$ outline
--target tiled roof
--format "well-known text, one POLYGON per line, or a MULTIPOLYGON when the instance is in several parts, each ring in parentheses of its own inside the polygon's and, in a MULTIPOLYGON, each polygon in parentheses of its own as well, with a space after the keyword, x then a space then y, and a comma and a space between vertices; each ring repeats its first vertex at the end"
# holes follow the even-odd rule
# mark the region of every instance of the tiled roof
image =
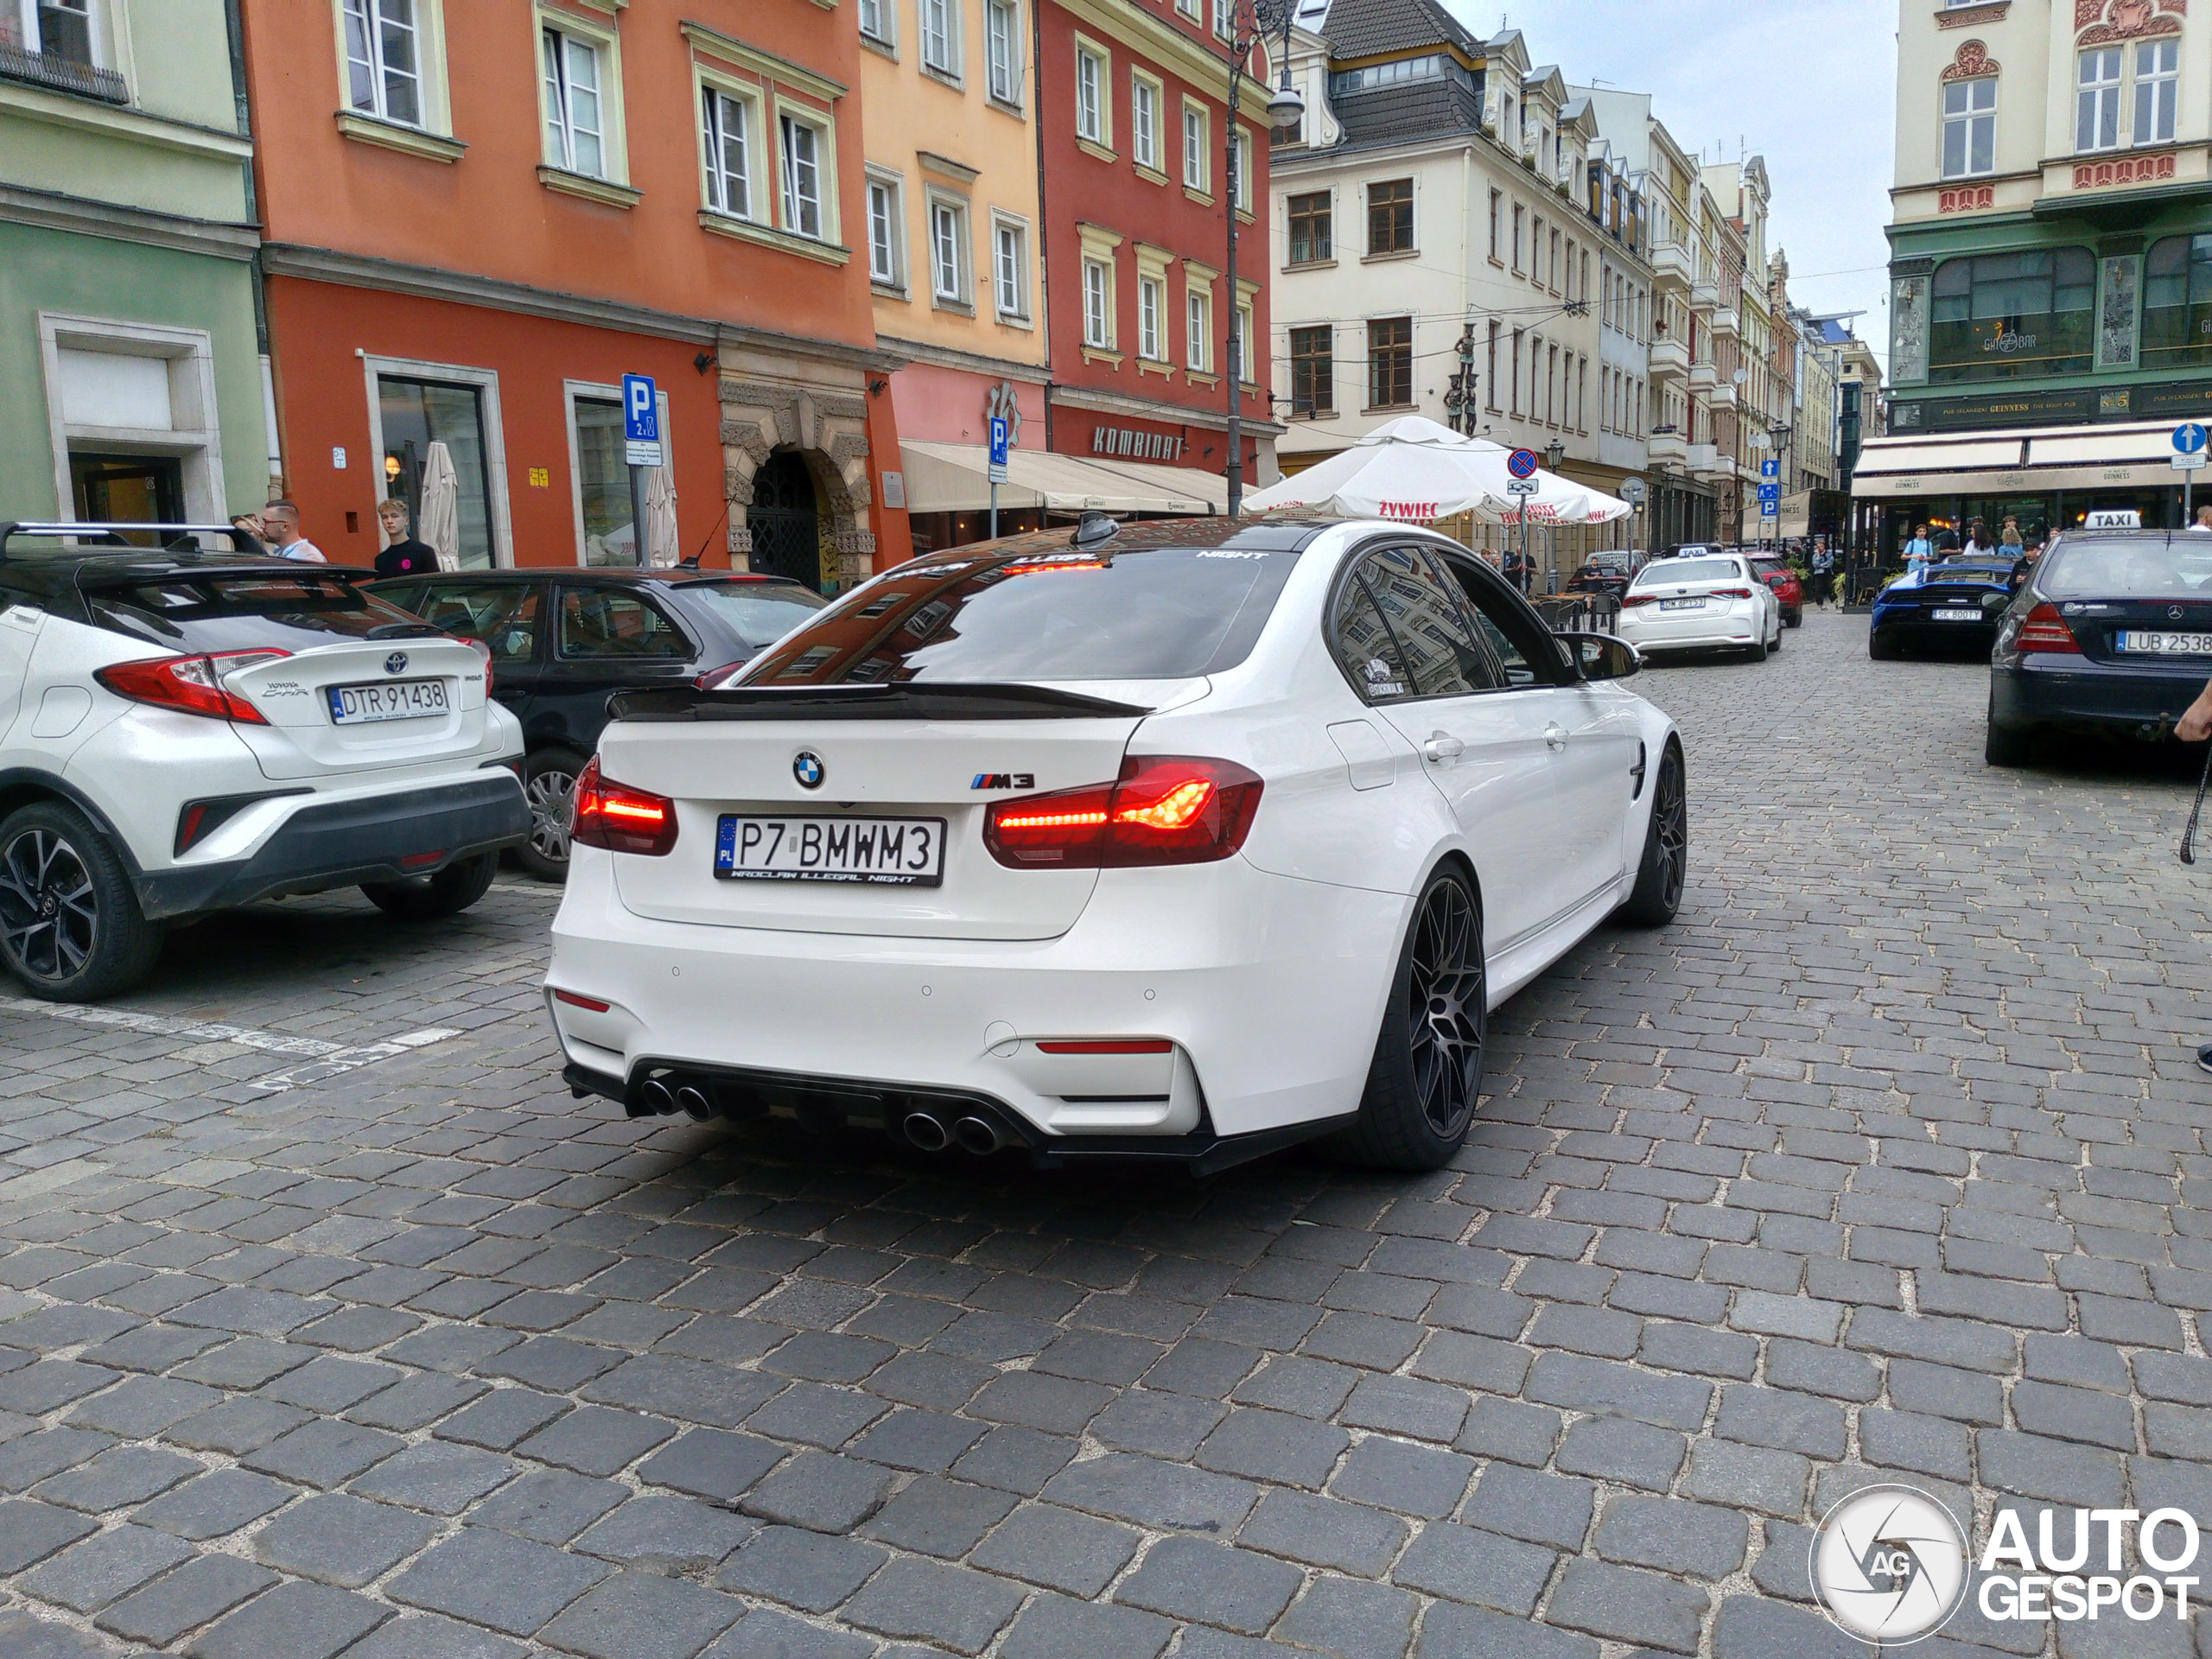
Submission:
POLYGON ((1335 58, 1352 58, 1427 47, 1456 46, 1472 55, 1480 55, 1483 46, 1435 0, 1333 0, 1323 31, 1335 58))

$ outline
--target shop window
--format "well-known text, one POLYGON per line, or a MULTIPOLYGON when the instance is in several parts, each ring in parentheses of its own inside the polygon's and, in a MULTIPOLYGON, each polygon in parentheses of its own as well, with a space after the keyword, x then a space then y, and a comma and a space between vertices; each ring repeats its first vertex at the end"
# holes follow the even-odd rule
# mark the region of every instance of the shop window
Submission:
POLYGON ((2140 346, 2141 363, 2146 368, 2212 364, 2212 234, 2168 238, 2153 244, 2145 257, 2140 346))
POLYGON ((1937 381, 2004 379, 2087 372, 2092 362, 2095 261, 2086 249, 2063 248, 1948 260, 1938 268, 1934 279, 1929 376, 1937 381))
POLYGON ((425 522, 424 492, 433 446, 442 445, 451 468, 459 559, 463 568, 488 568, 495 564, 481 391, 476 386, 380 374, 377 379, 383 451, 381 461, 385 496, 406 500, 418 533, 425 522))
POLYGON ((632 566, 635 563, 632 521, 622 410, 620 401, 578 397, 572 401, 582 537, 580 563, 588 566, 632 566), (611 537, 617 542, 614 549, 607 546, 611 537))

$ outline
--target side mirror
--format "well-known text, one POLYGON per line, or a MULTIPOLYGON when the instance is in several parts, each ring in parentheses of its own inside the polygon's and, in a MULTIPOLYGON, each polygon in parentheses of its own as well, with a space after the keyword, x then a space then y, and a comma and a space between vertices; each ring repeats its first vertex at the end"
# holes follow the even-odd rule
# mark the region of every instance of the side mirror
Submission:
POLYGON ((1611 634, 1573 631, 1557 635, 1568 652, 1583 680, 1591 681, 1624 678, 1639 672, 1643 662, 1640 654, 1634 645, 1611 634))

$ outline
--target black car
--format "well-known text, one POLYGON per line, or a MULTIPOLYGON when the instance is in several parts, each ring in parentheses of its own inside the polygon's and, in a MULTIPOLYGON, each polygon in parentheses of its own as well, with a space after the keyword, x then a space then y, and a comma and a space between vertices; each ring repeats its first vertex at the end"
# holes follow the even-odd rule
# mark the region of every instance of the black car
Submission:
POLYGON ((1605 594, 1618 599, 1624 594, 1635 573, 1632 556, 1625 552, 1597 554, 1576 569, 1565 585, 1567 592, 1605 594))
POLYGON ((1999 621, 2012 594, 2012 561, 1988 555, 1948 554, 1887 585, 1876 598, 1870 620, 1869 655, 1874 660, 1895 660, 1916 647, 1934 645, 1985 647, 1997 639, 1999 621))
POLYGON ((693 683, 742 664, 827 601, 799 583, 776 577, 680 569, 652 571, 566 568, 467 571, 389 579, 372 585, 378 596, 459 637, 483 641, 492 653, 493 695, 521 720, 527 750, 523 779, 534 819, 531 836, 517 851, 525 868, 543 879, 562 879, 568 865, 570 801, 576 778, 595 748, 613 691, 693 683))
POLYGON ((2164 741, 2212 673, 2212 536, 2187 531, 2100 530, 2064 534, 2052 543, 2002 617, 1993 651, 1985 759, 1993 766, 2026 764, 2037 733, 2053 730, 2164 741))

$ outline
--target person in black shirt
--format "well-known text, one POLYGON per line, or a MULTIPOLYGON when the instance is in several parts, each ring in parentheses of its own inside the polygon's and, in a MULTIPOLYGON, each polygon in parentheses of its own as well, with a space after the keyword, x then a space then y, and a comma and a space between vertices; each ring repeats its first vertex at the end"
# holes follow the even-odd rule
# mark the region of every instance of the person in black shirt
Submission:
POLYGON ((388 499, 379 503, 377 511, 388 544, 375 557, 374 567, 378 578, 435 572, 440 569, 435 550, 426 543, 412 537, 410 532, 410 511, 403 499, 388 499))

